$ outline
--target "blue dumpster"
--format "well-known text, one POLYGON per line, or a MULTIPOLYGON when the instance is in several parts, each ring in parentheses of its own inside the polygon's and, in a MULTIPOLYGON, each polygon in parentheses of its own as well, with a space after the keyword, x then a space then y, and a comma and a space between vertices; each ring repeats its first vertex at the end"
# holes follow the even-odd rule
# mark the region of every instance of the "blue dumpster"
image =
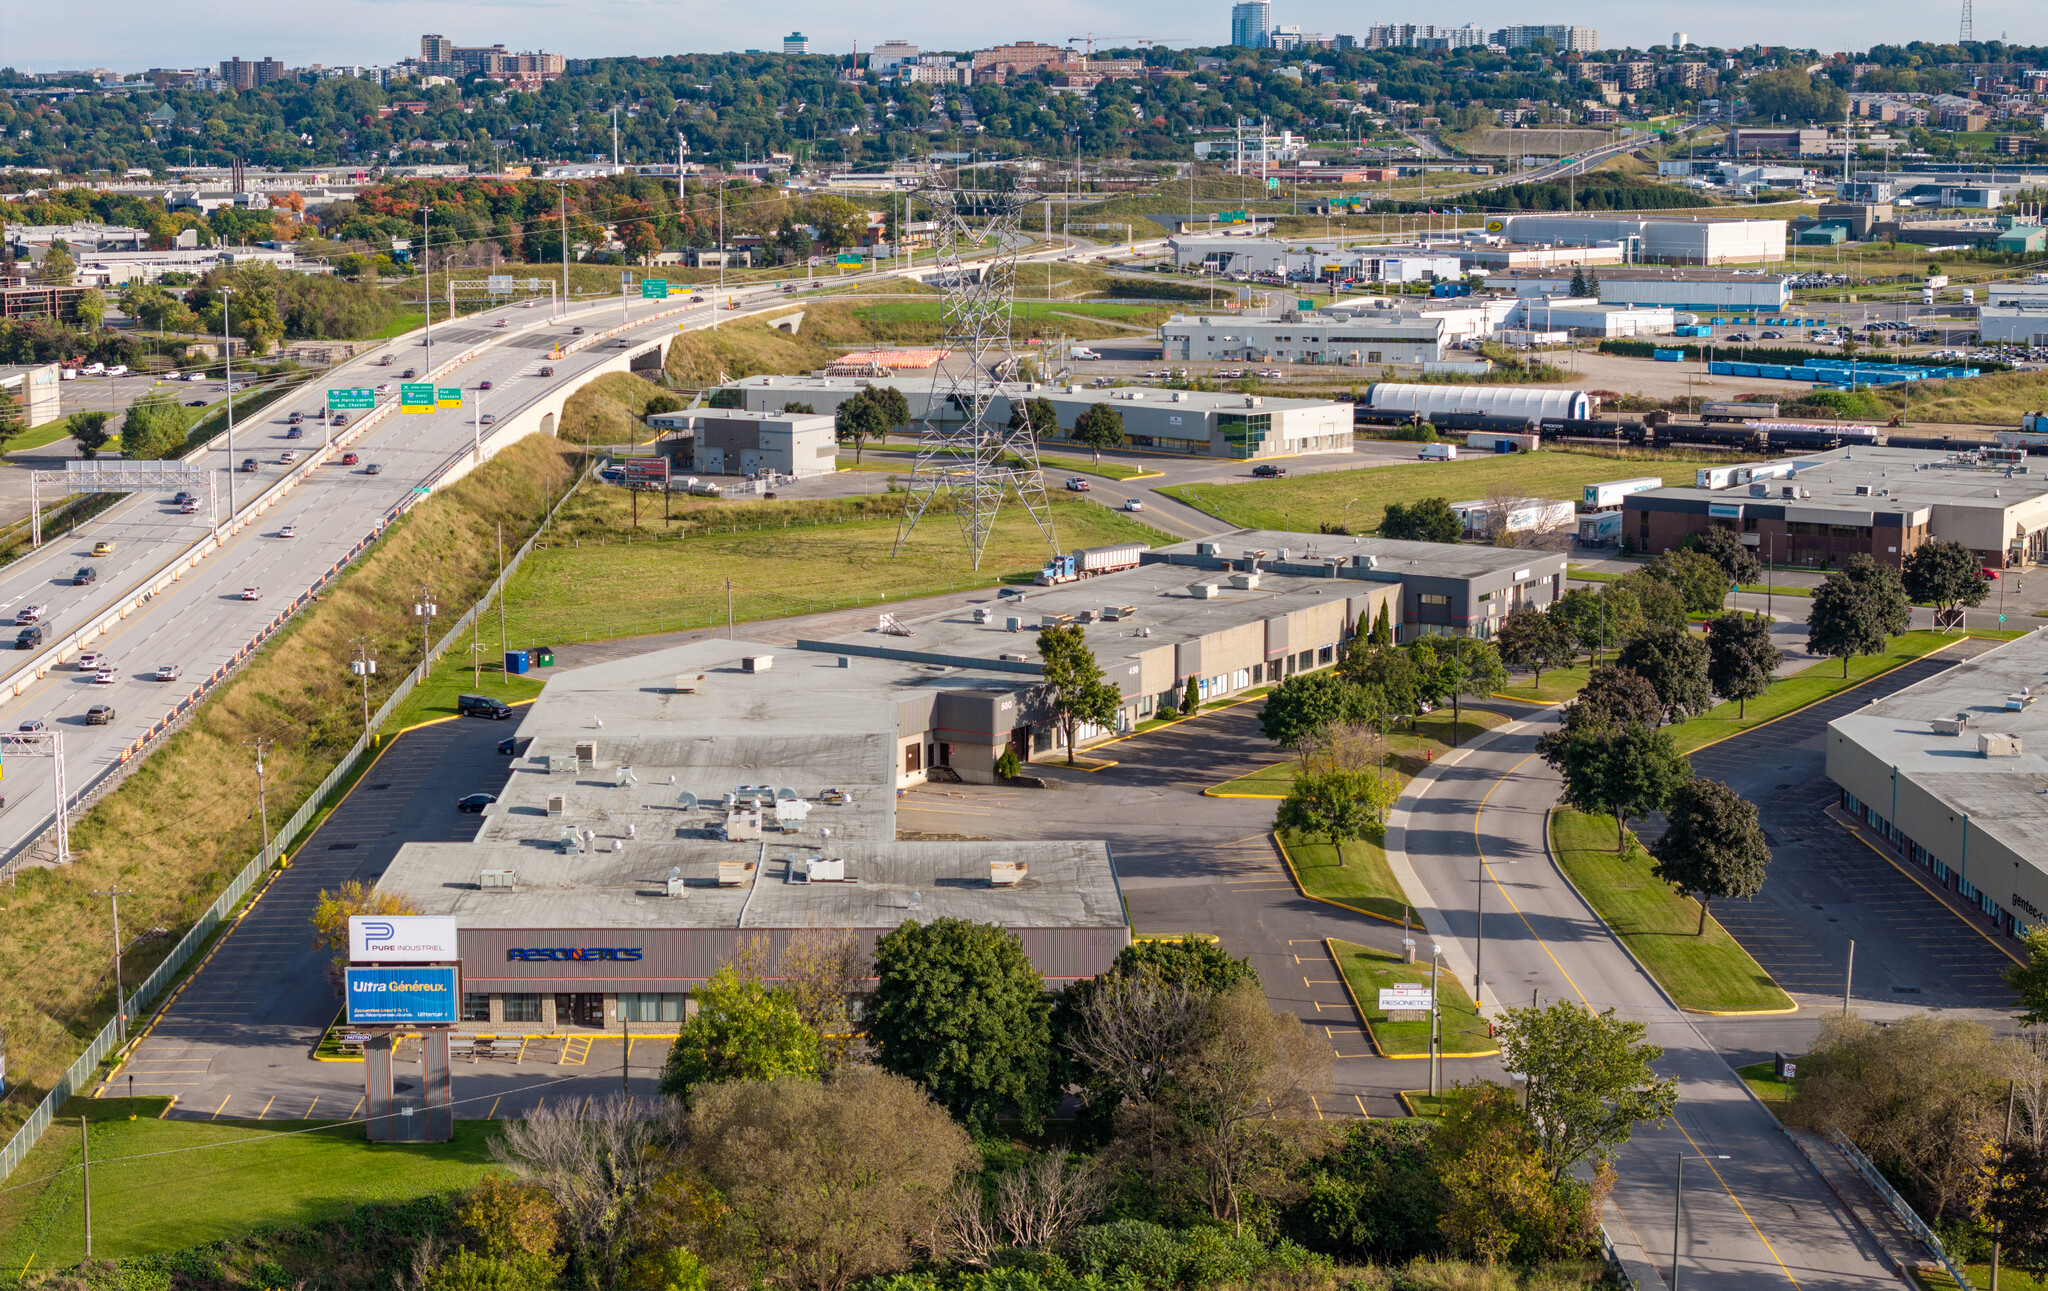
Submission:
POLYGON ((529 672, 529 652, 524 649, 507 651, 504 656, 504 669, 507 674, 525 674, 529 672))

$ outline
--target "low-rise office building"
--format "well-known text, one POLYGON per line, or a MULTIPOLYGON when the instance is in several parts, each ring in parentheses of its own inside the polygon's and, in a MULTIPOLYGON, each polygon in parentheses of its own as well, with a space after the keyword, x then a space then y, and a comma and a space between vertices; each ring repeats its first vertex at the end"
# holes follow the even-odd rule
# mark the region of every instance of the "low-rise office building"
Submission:
MULTIPOLYGON (((1694 268, 1662 269, 1633 266, 1598 270, 1600 302, 1618 305, 1661 307, 1676 310, 1783 310, 1791 304, 1790 277, 1780 274, 1764 274, 1694 268)), ((1569 268, 1511 270, 1489 277, 1489 286, 1532 298, 1565 294, 1570 290, 1574 272, 1569 268)))
POLYGON ((1790 469, 1790 475, 1717 488, 1671 487, 1643 491, 1623 499, 1623 533, 1640 550, 1652 553, 1679 548, 1687 535, 1715 527, 1733 530, 1761 556, 1776 564, 1817 567, 1841 564, 1859 553, 1896 567, 1929 539, 1955 541, 1971 549, 1987 568, 2016 566, 2048 559, 2048 476, 2022 472, 2017 465, 1982 453, 1858 446, 1808 455, 1772 466, 1790 469))
POLYGON ((2006 344, 2041 347, 2048 347, 2048 294, 2038 304, 1995 304, 1982 306, 1978 312, 1978 339, 1980 344, 2006 344))
MULTIPOLYGON (((1045 399, 1053 405, 1059 421, 1055 433, 1040 433, 1041 442, 1055 442, 1071 432, 1077 418, 1093 405, 1106 404, 1121 414, 1127 439, 1133 445, 1189 454, 1243 459, 1339 450, 1352 442, 1352 411, 1349 404, 1332 400, 1271 398, 1239 394, 1141 387, 1098 389, 1008 382, 997 389, 988 416, 997 423, 1006 423, 1015 399, 1045 399)), ((932 377, 853 377, 753 376, 710 391, 710 405, 775 413, 791 402, 802 403, 827 416, 868 386, 895 388, 905 395, 913 424, 929 421, 944 425, 961 419, 943 384, 935 395, 932 377)))
POLYGON ((1839 788, 1841 809, 1869 828, 1901 861, 1917 867, 1929 881, 1956 895, 1989 932, 2017 938, 2048 921, 2048 817, 2039 808, 2048 783, 2048 714, 2034 693, 2048 669, 2048 636, 2038 630, 1832 721, 1827 728, 1826 773, 1839 788))
POLYGON ((60 364, 52 363, 0 366, 0 388, 12 397, 23 427, 32 428, 56 420, 61 414, 60 364))
POLYGON ((1444 361, 1450 336, 1444 318, 1371 307, 1362 299, 1353 307, 1342 305, 1307 313, 1288 312, 1276 318, 1235 315, 1175 315, 1160 326, 1163 356, 1170 361, 1308 362, 1347 365, 1421 364, 1444 361))
POLYGON ((736 410, 691 410, 649 416, 649 426, 682 437, 688 457, 687 468, 701 473, 753 475, 768 473, 804 478, 835 471, 838 446, 833 416, 736 410))
POLYGON ((1592 246, 1613 244, 1622 248, 1627 263, 1660 262, 1708 266, 1720 264, 1784 260, 1788 225, 1783 219, 1695 218, 1545 214, 1489 217, 1484 230, 1519 245, 1592 246))

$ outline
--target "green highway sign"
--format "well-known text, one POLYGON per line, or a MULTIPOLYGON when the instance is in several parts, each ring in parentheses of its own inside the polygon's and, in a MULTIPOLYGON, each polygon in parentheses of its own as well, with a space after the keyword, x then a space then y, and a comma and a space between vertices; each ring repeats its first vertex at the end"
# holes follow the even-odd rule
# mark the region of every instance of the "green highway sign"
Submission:
POLYGON ((1266 182, 1268 190, 1278 190, 1280 186, 1280 180, 1276 177, 1269 177, 1266 182))
POLYGON ((1224 223, 1245 223, 1247 216, 1245 211, 1221 211, 1216 217, 1217 222, 1224 223))
POLYGON ((1298 311, 1313 311, 1315 307, 1314 301, 1310 299, 1299 299, 1298 297, 1296 307, 1298 311))
POLYGON ((669 284, 667 280, 653 279, 641 281, 640 288, 640 294, 643 299, 663 300, 669 297, 669 284))
POLYGON ((400 403, 402 413, 429 413, 436 410, 436 387, 430 383, 402 383, 400 387, 400 403))
POLYGON ((836 263, 840 265, 851 265, 856 266, 863 263, 863 257, 858 253, 847 253, 841 252, 836 259, 836 263))
POLYGON ((463 390, 459 387, 439 387, 437 401, 440 409, 460 409, 463 405, 463 390))
POLYGON ((374 407, 375 394, 373 389, 367 388, 348 388, 327 390, 327 406, 329 410, 367 410, 374 407))
POLYGON ((412 490, 413 494, 425 495, 431 492, 430 487, 420 486, 415 486, 412 490))

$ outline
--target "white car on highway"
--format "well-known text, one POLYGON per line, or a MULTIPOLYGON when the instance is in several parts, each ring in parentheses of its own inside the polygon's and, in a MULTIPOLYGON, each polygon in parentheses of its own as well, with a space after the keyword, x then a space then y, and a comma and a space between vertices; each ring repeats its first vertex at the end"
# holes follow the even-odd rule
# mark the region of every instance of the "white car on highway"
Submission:
POLYGON ((117 670, 109 665, 98 669, 94 675, 94 683, 104 685, 117 683, 120 679, 117 670))
POLYGON ((260 600, 261 594, 260 588, 255 586, 245 586, 240 595, 240 599, 244 601, 255 601, 260 600))
POLYGON ((79 656, 76 662, 77 669, 82 672, 94 672, 108 665, 110 661, 105 653, 100 651, 85 651, 79 656))
POLYGON ((279 537, 288 539, 296 537, 298 532, 296 526, 291 524, 285 524, 281 529, 279 533, 279 537))

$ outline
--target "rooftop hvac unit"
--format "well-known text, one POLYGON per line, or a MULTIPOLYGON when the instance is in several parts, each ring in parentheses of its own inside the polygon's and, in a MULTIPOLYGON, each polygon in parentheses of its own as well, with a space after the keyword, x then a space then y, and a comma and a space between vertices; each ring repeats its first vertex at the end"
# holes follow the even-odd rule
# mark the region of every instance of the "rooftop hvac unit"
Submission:
POLYGON ((1232 575, 1228 581, 1232 588, 1240 590, 1258 590, 1260 583, 1260 575, 1255 573, 1240 573, 1232 575))
POLYGON ((1958 719, 1932 719, 1931 728, 1935 734, 1949 736, 1960 736, 1967 724, 1966 720, 1958 719))
POLYGON ((977 624, 987 624, 992 621, 993 615, 991 610, 986 606, 978 606, 973 610, 972 621, 977 624))
POLYGON ((2018 757, 2022 751, 2022 741, 2018 735, 1985 732, 1978 735, 1977 744, 1979 754, 1987 758, 1998 757, 2018 757))
POLYGON ((565 795, 559 794, 552 794, 547 798, 547 814, 552 817, 558 817, 563 815, 565 811, 565 795))
POLYGON ((1212 583, 1196 583, 1188 586, 1188 592, 1194 599, 1214 599, 1220 595, 1220 588, 1218 584, 1212 583))
POLYGON ((1872 486, 1867 484, 1860 484, 1855 486, 1854 493, 1857 496, 1868 496, 1872 495, 1872 486))
POLYGON ((1769 491, 1769 485, 1765 483, 1752 483, 1749 487, 1749 495, 1753 497, 1768 497, 1769 491))
POLYGON ((479 887, 484 890, 513 890, 516 885, 516 871, 509 869, 490 869, 481 871, 479 879, 479 887))
POLYGON ((1008 616, 1005 621, 1006 630, 1013 633, 1021 630, 1022 626, 1022 621, 1020 617, 1014 616, 1008 616))
POLYGON ((2005 698, 2004 706, 2009 711, 2027 711, 2035 702, 2037 697, 2031 696, 2030 689, 2014 694, 2008 694, 2005 698))
POLYGON ((779 826, 802 826, 806 821, 811 805, 807 800, 799 799, 777 800, 774 808, 775 820, 779 826))
POLYGON ((1136 616, 1137 611, 1135 606, 1124 605, 1126 606, 1105 606, 1102 611, 1102 616, 1105 620, 1116 621, 1133 618, 1136 616))
POLYGON ((1023 880, 1028 870, 1028 864, 1020 862, 991 861, 989 879, 991 886, 1015 886, 1023 880))
POLYGON ((808 859, 805 869, 807 882, 846 882, 844 858, 839 857, 831 857, 813 856, 808 859))
POLYGON ((774 655, 751 655, 742 657, 742 670, 749 673, 756 673, 768 671, 772 668, 774 655))
POLYGON ((671 867, 666 882, 666 895, 670 897, 683 897, 686 893, 686 884, 679 867, 671 867))
POLYGON ((575 745, 575 756, 579 765, 587 764, 594 765, 597 759, 597 744, 593 742, 580 742, 575 745))
POLYGON ((1003 652, 998 655, 999 661, 1010 662, 1026 662, 1027 656, 1021 653, 1009 652, 1003 652))
POLYGON ((696 694, 701 690, 706 679, 702 673, 693 675, 683 674, 676 677, 673 684, 672 693, 679 694, 696 694))
POLYGON ((751 877, 754 866, 753 861, 721 860, 718 867, 717 882, 720 887, 735 887, 744 885, 751 877))
POLYGON ((1217 556, 1219 545, 1212 541, 1203 541, 1197 543, 1197 554, 1201 556, 1217 556))
POLYGON ((678 793, 677 802, 681 810, 692 811, 698 807, 697 797, 693 792, 685 790, 678 793))

